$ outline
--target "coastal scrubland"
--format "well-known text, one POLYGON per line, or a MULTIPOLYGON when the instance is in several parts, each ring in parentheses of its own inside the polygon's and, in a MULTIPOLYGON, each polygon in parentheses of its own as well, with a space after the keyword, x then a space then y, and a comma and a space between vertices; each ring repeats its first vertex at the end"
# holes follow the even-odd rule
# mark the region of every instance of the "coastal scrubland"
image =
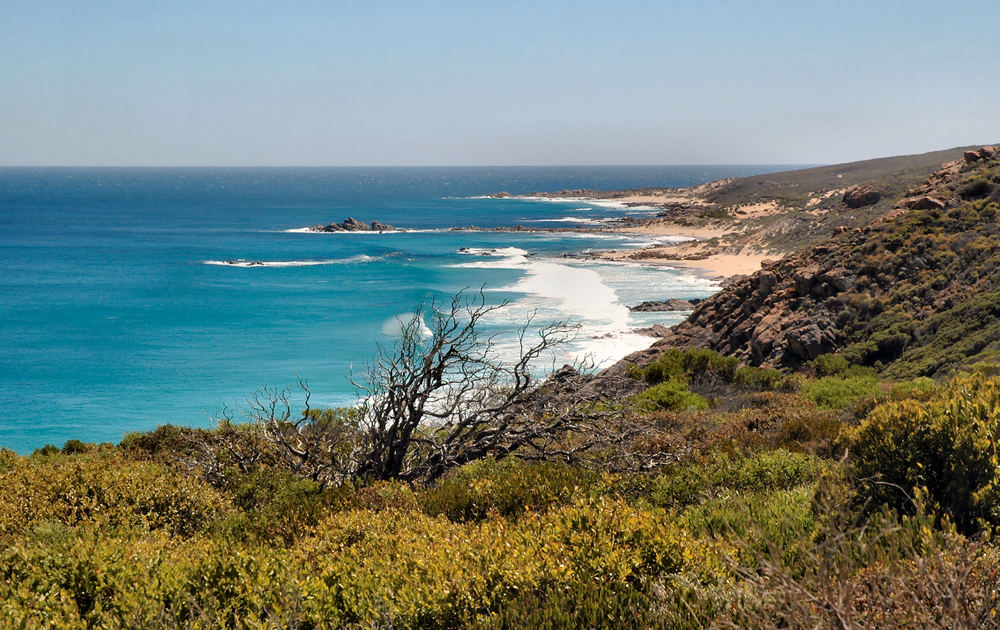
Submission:
POLYGON ((1000 521, 998 453, 1000 384, 996 369, 985 365, 944 380, 884 381, 868 369, 825 358, 797 374, 750 367, 710 350, 675 350, 631 374, 639 387, 637 412, 658 429, 655 440, 636 440, 633 449, 671 452, 671 460, 650 470, 614 471, 568 462, 488 457, 450 470, 433 483, 356 480, 338 485, 322 484, 294 473, 253 424, 204 430, 167 426, 107 446, 72 442, 21 457, 6 451, 0 460, 1 615, 14 627, 817 627, 988 627, 995 624, 1000 556, 990 534, 1000 521), (212 467, 193 465, 192 451, 227 442, 225 432, 237 432, 261 450, 253 464, 221 447, 212 451, 212 467))
MULTIPOLYGON (((518 415, 559 430, 528 439, 457 461, 434 423, 417 426, 403 460, 421 464, 376 475, 358 466, 338 476, 320 475, 285 441, 313 435, 294 432, 297 414, 223 420, 214 430, 169 426, 127 436, 119 445, 73 441, 27 454, 0 453, 0 617, 13 627, 239 627, 243 628, 408 627, 664 627, 906 628, 1000 626, 1000 552, 994 535, 1000 520, 1000 391, 997 231, 1000 220, 1000 162, 986 149, 969 153, 892 199, 883 214, 865 227, 847 230, 727 286, 650 349, 597 376, 573 375, 571 387, 523 389, 561 404, 537 407, 518 397, 518 415), (616 442, 588 439, 603 426, 642 428, 616 432, 616 442)), ((325 456, 378 450, 380 435, 358 429, 352 410, 307 409, 301 418, 312 431, 337 435, 325 456)), ((502 435, 513 420, 506 423, 479 427, 502 435)), ((414 345, 408 359, 426 351, 414 345)))

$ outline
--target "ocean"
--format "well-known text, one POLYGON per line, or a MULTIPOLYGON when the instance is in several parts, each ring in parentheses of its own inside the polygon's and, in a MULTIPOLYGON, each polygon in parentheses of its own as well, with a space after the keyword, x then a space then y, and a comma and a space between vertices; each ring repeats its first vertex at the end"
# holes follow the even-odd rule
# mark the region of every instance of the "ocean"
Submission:
POLYGON ((233 407, 263 385, 293 385, 299 376, 310 384, 314 405, 350 405, 357 397, 347 377, 372 357, 376 344, 391 345, 399 320, 419 304, 444 299, 461 290, 483 288, 490 304, 509 303, 488 322, 487 331, 507 339, 531 312, 536 322, 569 321, 581 324, 579 337, 553 362, 585 355, 604 365, 653 341, 630 332, 635 327, 678 322, 675 313, 629 313, 627 305, 650 299, 707 297, 719 288, 712 281, 678 270, 588 261, 564 256, 589 250, 640 247, 651 242, 649 237, 572 233, 452 232, 452 226, 578 226, 649 211, 594 203, 483 198, 487 193, 693 185, 717 179, 785 169, 777 166, 658 167, 274 168, 0 168, 0 446, 23 452, 75 438, 90 442, 118 442, 127 432, 147 430, 164 423, 209 427, 222 406, 233 407), (410 232, 321 234, 295 230, 350 217, 393 224, 410 232), (261 261, 264 265, 228 265, 230 260, 261 261))

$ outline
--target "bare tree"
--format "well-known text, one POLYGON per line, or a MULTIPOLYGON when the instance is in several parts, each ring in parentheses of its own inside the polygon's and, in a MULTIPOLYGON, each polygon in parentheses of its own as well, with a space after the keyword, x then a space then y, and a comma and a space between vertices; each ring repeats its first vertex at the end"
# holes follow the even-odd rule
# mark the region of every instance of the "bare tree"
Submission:
POLYGON ((492 454, 501 456, 551 431, 551 423, 531 413, 531 400, 539 382, 532 373, 536 362, 550 350, 571 340, 578 327, 560 323, 542 327, 532 334, 530 318, 517 334, 518 355, 506 362, 496 348, 496 336, 484 336, 479 332, 485 317, 505 305, 487 305, 482 291, 470 298, 458 293, 444 309, 431 304, 428 333, 421 308, 403 327, 402 334, 392 348, 379 347, 362 380, 352 379, 363 398, 359 416, 367 448, 358 462, 358 475, 379 479, 435 478, 450 467, 492 454))
POLYGON ((392 347, 378 345, 375 358, 360 377, 351 375, 362 402, 352 410, 313 410, 308 387, 301 379, 299 385, 305 394, 305 408, 301 415, 293 414, 289 391, 266 387, 248 400, 246 415, 262 429, 264 437, 282 452, 294 473, 330 484, 353 478, 417 480, 433 480, 448 469, 487 456, 502 457, 512 453, 531 459, 555 458, 576 462, 597 454, 606 468, 644 468, 664 459, 664 454, 636 452, 635 441, 652 430, 619 408, 596 404, 602 397, 600 392, 583 395, 581 386, 587 378, 574 366, 567 366, 546 378, 537 378, 537 364, 575 336, 578 326, 559 323, 535 328, 530 317, 517 333, 515 357, 504 359, 496 335, 483 335, 484 318, 506 305, 488 305, 482 290, 472 296, 458 293, 444 306, 421 307, 402 327, 401 334, 392 347))

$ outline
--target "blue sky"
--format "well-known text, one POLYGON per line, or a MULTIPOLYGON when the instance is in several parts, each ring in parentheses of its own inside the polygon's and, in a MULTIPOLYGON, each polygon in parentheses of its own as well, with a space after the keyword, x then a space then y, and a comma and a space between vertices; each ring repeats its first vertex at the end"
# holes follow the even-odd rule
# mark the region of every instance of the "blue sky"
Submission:
POLYGON ((0 1, 0 165, 291 165, 828 163, 1000 140, 1000 2, 848 1, 552 2, 262 2, 0 1))

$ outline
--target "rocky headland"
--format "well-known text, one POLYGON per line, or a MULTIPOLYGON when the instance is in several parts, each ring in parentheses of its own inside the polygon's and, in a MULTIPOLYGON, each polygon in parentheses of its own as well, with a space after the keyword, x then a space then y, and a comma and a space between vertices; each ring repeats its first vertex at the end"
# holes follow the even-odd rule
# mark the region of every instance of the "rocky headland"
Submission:
POLYGON ((1000 201, 1000 161, 995 147, 987 146, 962 152, 960 158, 946 163, 919 184, 892 200, 888 209, 865 226, 839 230, 818 243, 778 260, 766 261, 757 273, 733 278, 720 292, 698 305, 687 320, 669 329, 655 331, 664 337, 656 344, 621 361, 611 372, 624 370, 629 364, 645 364, 670 347, 706 347, 757 366, 796 367, 832 351, 844 354, 852 363, 879 366, 890 374, 908 377, 935 374, 940 366, 971 361, 1000 351, 1000 228, 996 206, 1000 201))

